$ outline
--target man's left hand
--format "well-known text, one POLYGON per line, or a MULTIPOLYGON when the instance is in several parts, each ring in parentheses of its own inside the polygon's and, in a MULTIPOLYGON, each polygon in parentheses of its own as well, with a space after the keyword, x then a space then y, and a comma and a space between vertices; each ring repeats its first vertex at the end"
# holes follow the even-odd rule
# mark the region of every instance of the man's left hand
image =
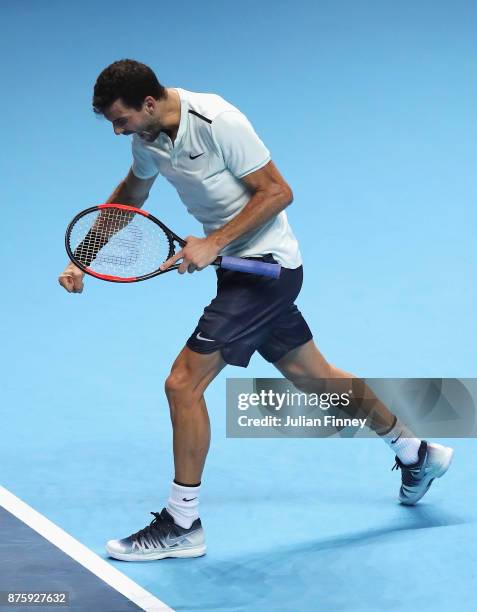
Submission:
POLYGON ((210 238, 199 238, 192 236, 188 236, 185 240, 187 244, 177 253, 163 263, 160 268, 163 272, 173 265, 179 260, 183 259, 178 269, 179 274, 184 274, 187 270, 190 274, 196 270, 200 271, 216 259, 220 250, 215 241, 210 238))

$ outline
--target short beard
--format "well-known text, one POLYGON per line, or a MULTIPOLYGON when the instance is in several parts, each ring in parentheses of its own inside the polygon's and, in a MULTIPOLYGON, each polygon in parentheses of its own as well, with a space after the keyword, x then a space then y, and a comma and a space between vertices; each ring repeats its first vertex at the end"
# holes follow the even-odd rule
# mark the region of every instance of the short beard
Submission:
POLYGON ((151 120, 149 124, 144 127, 144 129, 140 130, 140 134, 145 134, 147 138, 141 138, 147 142, 151 142, 155 141, 158 137, 163 127, 156 121, 151 120))

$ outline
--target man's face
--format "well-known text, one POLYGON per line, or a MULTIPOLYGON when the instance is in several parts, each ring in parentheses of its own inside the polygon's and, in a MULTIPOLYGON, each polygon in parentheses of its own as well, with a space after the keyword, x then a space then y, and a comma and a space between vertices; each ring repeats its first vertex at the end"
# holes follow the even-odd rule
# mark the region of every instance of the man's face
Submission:
POLYGON ((161 129, 160 121, 153 115, 155 109, 154 100, 147 97, 142 107, 139 111, 131 107, 127 106, 119 99, 117 100, 105 111, 104 116, 112 123, 114 131, 116 135, 129 135, 136 133, 144 140, 151 142, 157 138, 161 129))

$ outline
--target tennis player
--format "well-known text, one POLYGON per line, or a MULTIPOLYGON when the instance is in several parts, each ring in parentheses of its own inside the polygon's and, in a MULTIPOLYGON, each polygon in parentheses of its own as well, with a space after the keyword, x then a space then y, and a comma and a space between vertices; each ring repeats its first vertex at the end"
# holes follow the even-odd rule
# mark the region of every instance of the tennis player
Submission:
MULTIPOLYGON (((205 538, 199 515, 199 501, 202 475, 210 440, 210 429, 204 391, 226 364, 246 367, 255 350, 276 367, 280 373, 302 390, 313 392, 313 381, 332 378, 358 379, 327 362, 314 343, 310 329, 295 302, 302 286, 303 270, 299 246, 288 221, 285 209, 293 200, 292 190, 271 159, 270 153, 242 112, 220 96, 163 87, 149 67, 134 60, 122 60, 109 65, 99 76, 94 87, 93 108, 111 123, 116 135, 132 136, 132 168, 107 201, 142 207, 157 176, 162 175, 174 186, 187 209, 203 226, 205 237, 188 236, 185 248, 163 264, 164 269, 181 260, 179 273, 200 271, 222 254, 254 258, 282 265, 280 279, 275 279, 218 269, 217 294, 207 307, 175 361, 165 384, 172 422, 175 473, 166 508, 153 514, 154 518, 149 525, 128 537, 107 542, 106 548, 109 556, 123 560, 152 560, 167 557, 193 557, 205 554, 205 538)), ((392 450, 402 475, 399 502, 414 505, 428 490, 433 480, 447 472, 453 453, 453 449, 419 439, 382 404, 362 382, 362 398, 374 398, 372 411, 367 410, 367 401, 360 404, 369 426, 392 450)), ((58 280, 68 292, 81 293, 83 289, 83 272, 70 263, 58 280)), ((349 413, 356 415, 356 405, 349 413)))

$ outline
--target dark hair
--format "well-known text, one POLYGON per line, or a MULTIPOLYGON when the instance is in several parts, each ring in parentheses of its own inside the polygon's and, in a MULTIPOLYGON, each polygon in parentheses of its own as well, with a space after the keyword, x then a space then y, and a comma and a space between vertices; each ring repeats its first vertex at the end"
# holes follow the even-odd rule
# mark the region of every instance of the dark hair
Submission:
POLYGON ((98 114, 103 114, 118 98, 127 106, 132 107, 136 110, 140 110, 146 97, 151 96, 158 100, 167 96, 166 90, 159 82, 153 71, 147 66, 134 60, 124 59, 113 63, 103 70, 98 77, 94 87, 93 104, 93 111, 98 114))

